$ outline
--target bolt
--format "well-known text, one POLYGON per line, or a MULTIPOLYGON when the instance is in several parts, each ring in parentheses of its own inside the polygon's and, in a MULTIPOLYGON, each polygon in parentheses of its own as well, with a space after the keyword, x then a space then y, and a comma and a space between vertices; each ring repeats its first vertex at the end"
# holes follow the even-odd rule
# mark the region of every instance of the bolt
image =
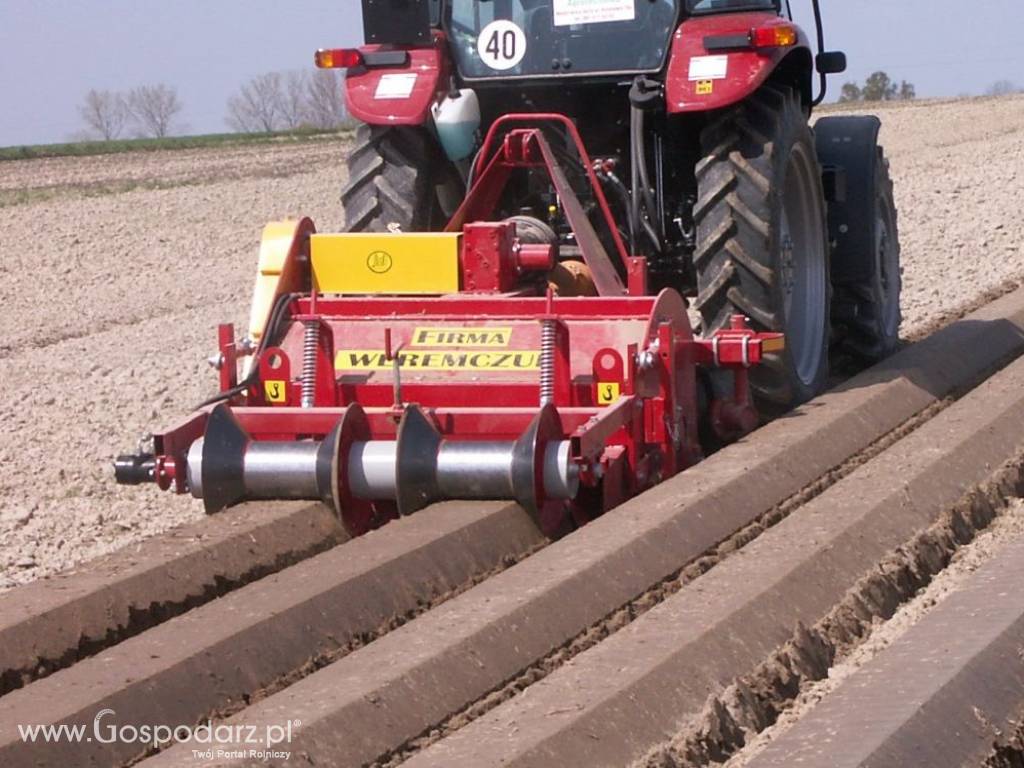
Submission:
POLYGON ((647 348, 637 353, 636 360, 637 367, 642 370, 653 368, 657 361, 657 355, 659 351, 659 343, 657 340, 647 348))

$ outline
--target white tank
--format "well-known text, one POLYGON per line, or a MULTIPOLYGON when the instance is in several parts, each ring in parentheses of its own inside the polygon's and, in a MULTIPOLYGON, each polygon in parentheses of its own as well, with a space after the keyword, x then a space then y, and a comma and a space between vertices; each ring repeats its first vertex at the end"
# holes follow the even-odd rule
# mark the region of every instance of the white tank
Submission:
POLYGON ((461 89, 454 93, 450 93, 432 108, 432 115, 442 147, 450 160, 457 161, 470 157, 476 146, 477 133, 480 123, 480 110, 477 96, 472 89, 461 89))

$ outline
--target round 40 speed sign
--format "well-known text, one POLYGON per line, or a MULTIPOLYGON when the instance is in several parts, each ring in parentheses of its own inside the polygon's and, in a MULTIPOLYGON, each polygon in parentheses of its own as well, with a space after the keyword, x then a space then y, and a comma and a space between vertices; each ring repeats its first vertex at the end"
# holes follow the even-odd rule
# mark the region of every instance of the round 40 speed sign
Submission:
POLYGON ((477 45, 478 53, 483 63, 490 68, 496 70, 508 70, 519 64, 525 55, 527 42, 523 30, 513 22, 508 20, 495 20, 485 26, 478 37, 477 45))

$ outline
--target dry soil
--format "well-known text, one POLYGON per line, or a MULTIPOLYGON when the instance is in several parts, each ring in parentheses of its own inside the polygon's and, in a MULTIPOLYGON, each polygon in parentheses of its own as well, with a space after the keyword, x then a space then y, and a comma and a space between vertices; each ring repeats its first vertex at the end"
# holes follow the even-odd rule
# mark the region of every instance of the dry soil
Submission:
POLYGON ((725 768, 744 768, 772 742, 783 736, 802 718, 806 716, 826 697, 837 690, 860 669, 901 638, 927 615, 970 580, 971 575, 983 565, 1003 552, 1008 545, 1024 536, 1024 500, 1014 498, 991 526, 970 543, 956 552, 949 565, 912 599, 901 606, 891 618, 885 621, 877 620, 868 638, 845 657, 838 660, 829 670, 827 678, 807 685, 789 708, 784 711, 773 725, 750 738, 745 747, 724 764, 725 768))

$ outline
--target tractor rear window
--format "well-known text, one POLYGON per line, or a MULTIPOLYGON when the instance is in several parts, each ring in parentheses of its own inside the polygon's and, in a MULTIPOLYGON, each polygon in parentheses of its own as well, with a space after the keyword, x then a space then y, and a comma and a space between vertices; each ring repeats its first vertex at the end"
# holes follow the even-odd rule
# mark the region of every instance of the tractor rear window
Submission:
POLYGON ((567 76, 583 74, 648 72, 660 69, 665 59, 678 16, 678 0, 452 0, 447 27, 460 72, 465 79, 567 76))
POLYGON ((712 13, 718 11, 763 10, 776 10, 779 4, 778 0, 687 0, 687 6, 690 11, 696 13, 712 13))

